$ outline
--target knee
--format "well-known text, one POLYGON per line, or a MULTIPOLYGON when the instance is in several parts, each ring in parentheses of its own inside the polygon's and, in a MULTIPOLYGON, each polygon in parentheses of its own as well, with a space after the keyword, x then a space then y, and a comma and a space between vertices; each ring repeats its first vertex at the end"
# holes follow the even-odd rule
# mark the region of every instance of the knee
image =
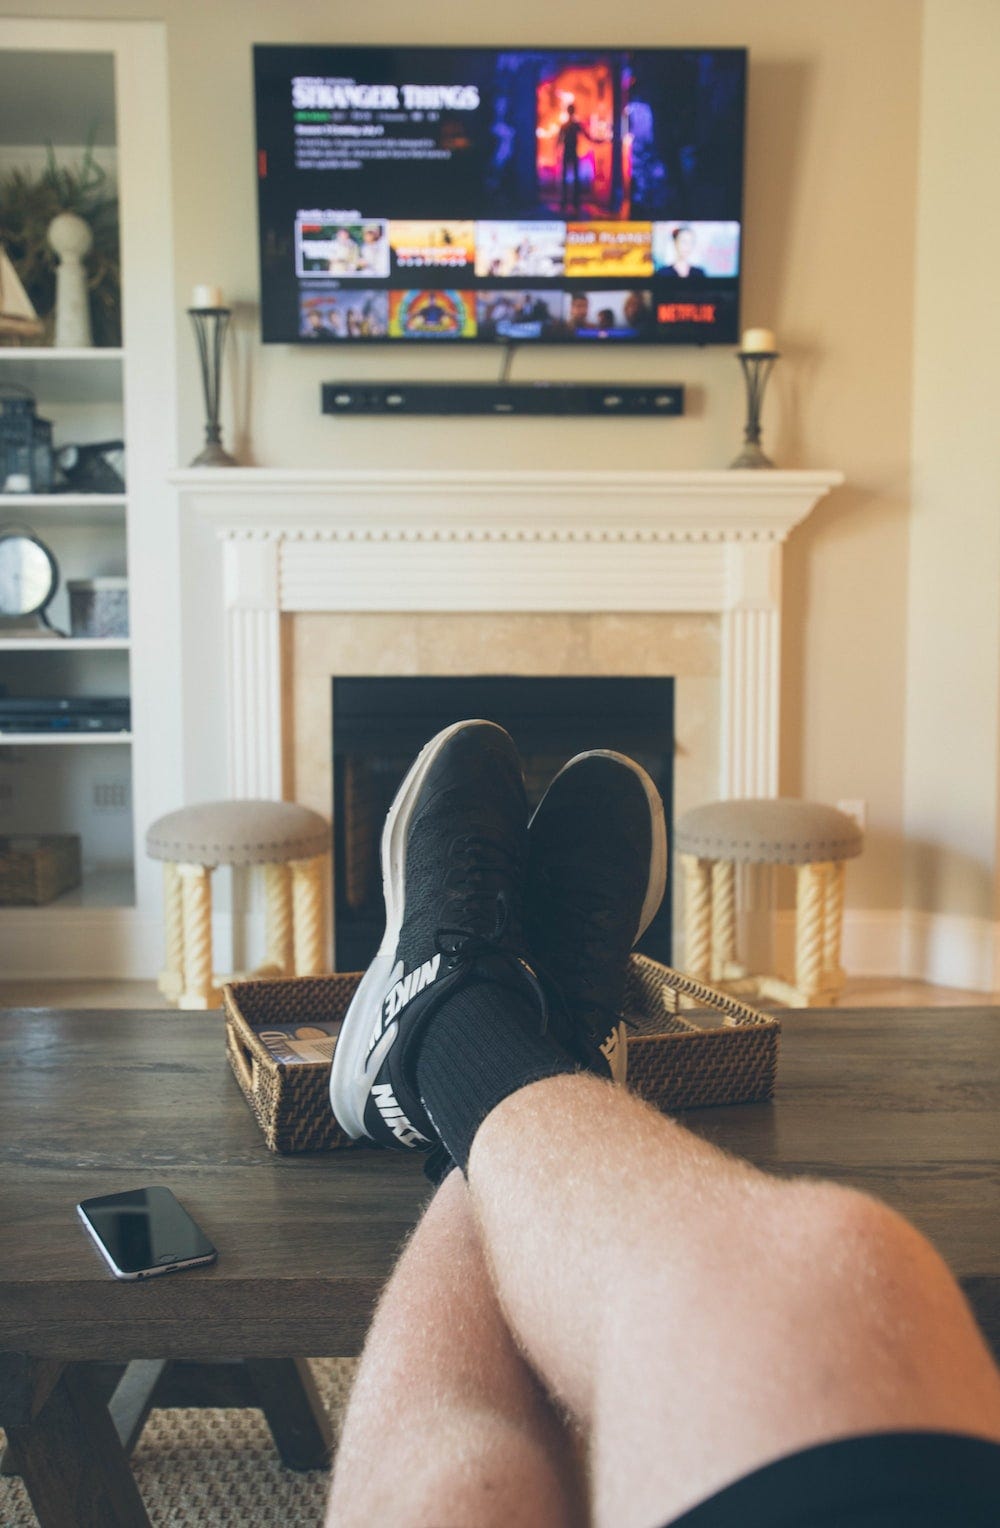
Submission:
POLYGON ((907 1274, 952 1282, 945 1263, 930 1243, 907 1219, 883 1202, 861 1191, 834 1183, 800 1180, 787 1186, 786 1220, 809 1253, 812 1266, 841 1274, 853 1272, 855 1276, 876 1279, 907 1274))

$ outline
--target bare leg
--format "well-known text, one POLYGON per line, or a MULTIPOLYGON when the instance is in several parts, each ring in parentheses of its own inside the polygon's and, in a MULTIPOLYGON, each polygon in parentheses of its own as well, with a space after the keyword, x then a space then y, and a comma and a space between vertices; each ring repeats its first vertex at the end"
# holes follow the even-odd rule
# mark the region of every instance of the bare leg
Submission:
POLYGON ((438 1528, 455 1523, 467 1528, 559 1528, 583 1521, 579 1485, 570 1438, 517 1349, 497 1306, 462 1174, 453 1171, 441 1186, 408 1245, 383 1296, 366 1343, 339 1444, 326 1528, 366 1528, 382 1522, 405 1528, 438 1528))
POLYGON ((907 1222, 883 1205, 850 1190, 812 1180, 776 1180, 715 1149, 628 1095, 592 1077, 562 1076, 535 1083, 509 1096, 488 1115, 473 1141, 468 1180, 502 1308, 534 1367, 577 1419, 589 1439, 594 1522, 620 1528, 661 1523, 766 1462, 813 1443, 865 1431, 936 1428, 1000 1439, 1000 1378, 961 1293, 938 1254, 907 1222))

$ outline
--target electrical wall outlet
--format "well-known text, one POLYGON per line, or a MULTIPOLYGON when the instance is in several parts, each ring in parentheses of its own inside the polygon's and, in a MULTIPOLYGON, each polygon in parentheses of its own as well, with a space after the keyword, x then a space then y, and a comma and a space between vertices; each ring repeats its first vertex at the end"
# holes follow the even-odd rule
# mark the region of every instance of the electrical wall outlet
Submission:
POLYGON ((842 812, 855 820, 862 832, 866 831, 867 821, 867 802, 859 799, 845 799, 837 802, 837 808, 842 812))
POLYGON ((96 812, 105 813, 119 813, 129 810, 129 782, 123 779, 105 779, 95 781, 93 788, 93 804, 96 812))

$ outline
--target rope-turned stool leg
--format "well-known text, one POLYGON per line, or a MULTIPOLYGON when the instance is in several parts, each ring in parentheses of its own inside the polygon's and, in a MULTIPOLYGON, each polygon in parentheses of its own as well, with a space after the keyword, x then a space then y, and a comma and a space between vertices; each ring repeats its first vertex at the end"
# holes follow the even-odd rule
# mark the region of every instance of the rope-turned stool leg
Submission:
POLYGON ((294 964, 295 974, 299 976, 318 974, 323 970, 324 926, 324 878, 326 858, 324 854, 312 858, 290 862, 292 882, 294 964))
POLYGON ((287 863, 268 863, 263 866, 266 904, 266 945, 265 968, 283 976, 291 976, 293 969, 293 918, 291 874, 287 863))
POLYGON ((184 986, 183 969, 184 943, 182 884, 177 865, 173 862, 165 861, 163 866, 165 943, 164 967, 159 976, 157 985, 160 992, 172 1003, 176 1002, 184 986))
POLYGON ((707 980, 710 972, 711 954, 711 895, 709 863, 689 854, 680 854, 680 859, 684 880, 685 967, 687 974, 700 980, 707 980))
POLYGON ((212 979, 211 873, 208 867, 194 864, 179 864, 178 870, 182 885, 184 956, 183 964, 184 986, 177 1003, 181 1009, 208 1009, 214 1005, 215 995, 212 979))
POLYGON ((838 997, 845 980, 845 974, 841 965, 841 949, 844 903, 845 864, 843 860, 829 864, 825 887, 824 920, 824 958, 823 985, 826 992, 834 999, 838 997))
POLYGON ((732 973, 728 970, 735 962, 735 871, 733 862, 725 860, 715 860, 711 866, 711 980, 720 981, 732 973))
POLYGON ((823 990, 824 972, 826 887, 830 865, 824 862, 799 865, 797 873, 795 986, 807 1006, 823 990))

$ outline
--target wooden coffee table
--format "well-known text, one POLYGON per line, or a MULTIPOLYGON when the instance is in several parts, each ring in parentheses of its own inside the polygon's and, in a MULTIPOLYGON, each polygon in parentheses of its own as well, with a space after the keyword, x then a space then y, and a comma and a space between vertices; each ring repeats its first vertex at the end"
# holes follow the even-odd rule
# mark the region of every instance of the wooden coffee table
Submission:
MULTIPOLYGON (((126 1454, 152 1404, 190 1402, 205 1374, 244 1402, 263 1405, 283 1457, 296 1468, 323 1463, 330 1434, 303 1361, 288 1355, 347 1356, 358 1352, 379 1290, 429 1191, 416 1158, 366 1149, 284 1158, 269 1154, 224 1059, 222 1020, 215 1014, 0 1011, 0 1415, 43 1528, 145 1528, 148 1522, 126 1454), (78 1199, 152 1183, 169 1184, 220 1249, 217 1266, 135 1284, 113 1280, 74 1212, 78 1199), (108 1409, 108 1365, 129 1366, 108 1409), (211 1365, 195 1375, 176 1361, 211 1365)), ((904 1212, 937 1243, 959 1277, 995 1349, 1000 1346, 1000 1009, 796 1012, 785 1015, 776 1103, 698 1111, 687 1120, 699 1133, 775 1171, 821 1173, 872 1191, 904 1212)))

